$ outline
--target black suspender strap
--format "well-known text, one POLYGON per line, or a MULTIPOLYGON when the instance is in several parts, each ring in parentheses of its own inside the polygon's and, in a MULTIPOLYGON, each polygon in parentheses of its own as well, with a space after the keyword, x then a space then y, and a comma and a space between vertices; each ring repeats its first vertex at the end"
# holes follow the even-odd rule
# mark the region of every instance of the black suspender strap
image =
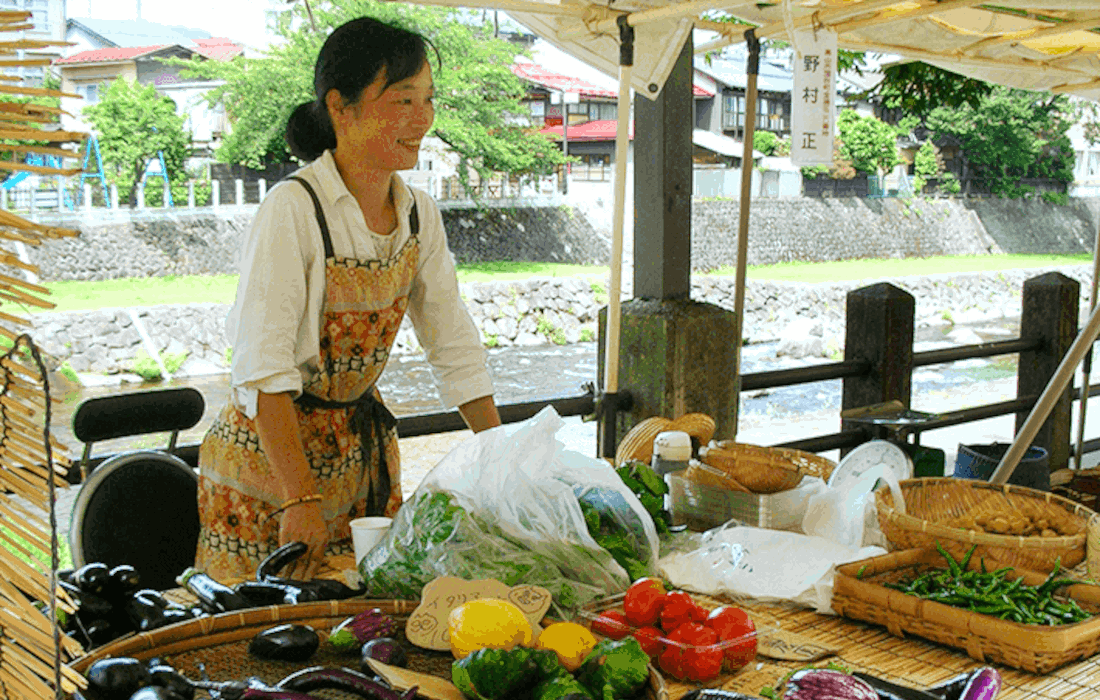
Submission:
POLYGON ((310 197, 314 205, 316 218, 322 235, 326 259, 334 257, 334 251, 326 219, 319 199, 313 187, 303 178, 296 176, 288 176, 287 180, 295 180, 303 185, 310 197))
MULTIPOLYGON (((294 180, 302 184, 313 202, 316 218, 322 234, 326 258, 334 258, 334 251, 326 219, 319 199, 315 191, 308 181, 298 176, 287 176, 287 180, 294 180)), ((414 199, 409 216, 409 226, 411 235, 415 236, 419 234, 420 225, 417 205, 414 199)))

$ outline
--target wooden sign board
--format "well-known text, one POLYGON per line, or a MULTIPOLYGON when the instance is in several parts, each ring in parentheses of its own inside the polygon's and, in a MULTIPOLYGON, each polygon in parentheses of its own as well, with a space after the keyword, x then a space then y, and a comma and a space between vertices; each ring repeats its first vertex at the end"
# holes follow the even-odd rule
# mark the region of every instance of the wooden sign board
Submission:
POLYGON ((531 624, 533 629, 537 629, 551 602, 551 595, 547 589, 537 586, 523 585, 511 587, 495 579, 485 579, 470 581, 456 577, 440 577, 424 586, 418 606, 410 616, 406 625, 406 638, 419 647, 441 651, 450 649, 448 630, 448 617, 451 611, 469 601, 484 598, 507 600, 518 607, 531 624))

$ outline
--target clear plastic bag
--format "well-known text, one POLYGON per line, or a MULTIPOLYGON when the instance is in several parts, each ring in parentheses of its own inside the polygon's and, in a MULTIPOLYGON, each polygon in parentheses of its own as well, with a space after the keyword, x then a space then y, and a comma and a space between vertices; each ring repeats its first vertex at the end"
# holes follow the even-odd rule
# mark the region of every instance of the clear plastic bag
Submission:
POLYGON ((471 579, 495 578, 507 584, 526 583, 548 587, 560 607, 574 608, 600 597, 627 589, 633 576, 655 573, 659 541, 652 519, 608 463, 567 450, 555 436, 563 423, 553 408, 548 407, 529 420, 479 433, 455 448, 429 472, 412 498, 401 507, 386 538, 358 565, 371 596, 418 597, 420 587, 439 575, 453 575, 471 579), (596 543, 585 520, 598 527, 599 537, 612 551, 596 543), (637 562, 629 574, 611 553, 623 560, 637 562))

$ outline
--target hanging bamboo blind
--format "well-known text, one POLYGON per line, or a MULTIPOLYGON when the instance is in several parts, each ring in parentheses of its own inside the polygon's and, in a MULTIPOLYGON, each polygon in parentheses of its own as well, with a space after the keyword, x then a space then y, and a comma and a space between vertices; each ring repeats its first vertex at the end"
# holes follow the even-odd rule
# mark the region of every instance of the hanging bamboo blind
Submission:
MULTIPOLYGON (((30 308, 49 309, 55 305, 45 299, 48 289, 36 283, 38 268, 18 253, 27 246, 39 246, 44 240, 78 235, 77 231, 36 223, 0 209, 0 343, 11 348, 0 357, 0 607, 0 697, 17 700, 59 697, 87 684, 82 676, 65 663, 83 653, 79 644, 62 633, 55 622, 58 612, 73 613, 73 603, 55 584, 59 561, 54 490, 64 485, 69 466, 64 447, 49 435, 50 403, 48 371, 44 359, 27 331, 32 326, 26 315, 30 308), (40 610, 33 601, 45 601, 45 610, 40 610)), ((22 49, 41 49, 58 43, 23 39, 22 33, 30 28, 31 12, 0 11, 0 160, 0 170, 67 176, 79 169, 26 164, 28 154, 77 158, 77 147, 87 134, 59 130, 60 107, 33 103, 37 99, 62 97, 58 90, 20 86, 23 78, 3 73, 11 67, 43 66, 43 58, 23 58, 22 49), (32 98, 29 102, 18 102, 16 98, 32 98)))

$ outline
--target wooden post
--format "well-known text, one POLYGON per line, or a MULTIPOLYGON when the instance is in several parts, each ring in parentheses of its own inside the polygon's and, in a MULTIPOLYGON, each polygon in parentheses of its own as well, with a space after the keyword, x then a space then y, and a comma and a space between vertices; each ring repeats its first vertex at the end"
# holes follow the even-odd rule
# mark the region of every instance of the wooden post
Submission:
MULTIPOLYGON (((1060 273, 1048 273, 1025 281, 1023 291, 1020 337, 1024 339, 1038 339, 1042 341, 1040 349, 1019 354, 1017 397, 1036 396, 1043 392, 1078 333, 1080 283, 1060 273)), ((1048 450, 1050 471, 1067 467, 1071 453, 1072 413, 1072 385, 1068 383, 1050 411, 1047 419, 1038 430, 1032 444, 1048 450)), ((1029 412, 1020 412, 1016 418, 1016 431, 1020 430, 1027 418, 1029 412)))
POLYGON ((888 283, 880 283, 848 292, 846 303, 846 335, 844 357, 846 361, 868 361, 871 366, 870 373, 860 377, 848 377, 843 380, 842 410, 898 400, 906 407, 910 407, 915 309, 915 298, 909 293, 888 283))

